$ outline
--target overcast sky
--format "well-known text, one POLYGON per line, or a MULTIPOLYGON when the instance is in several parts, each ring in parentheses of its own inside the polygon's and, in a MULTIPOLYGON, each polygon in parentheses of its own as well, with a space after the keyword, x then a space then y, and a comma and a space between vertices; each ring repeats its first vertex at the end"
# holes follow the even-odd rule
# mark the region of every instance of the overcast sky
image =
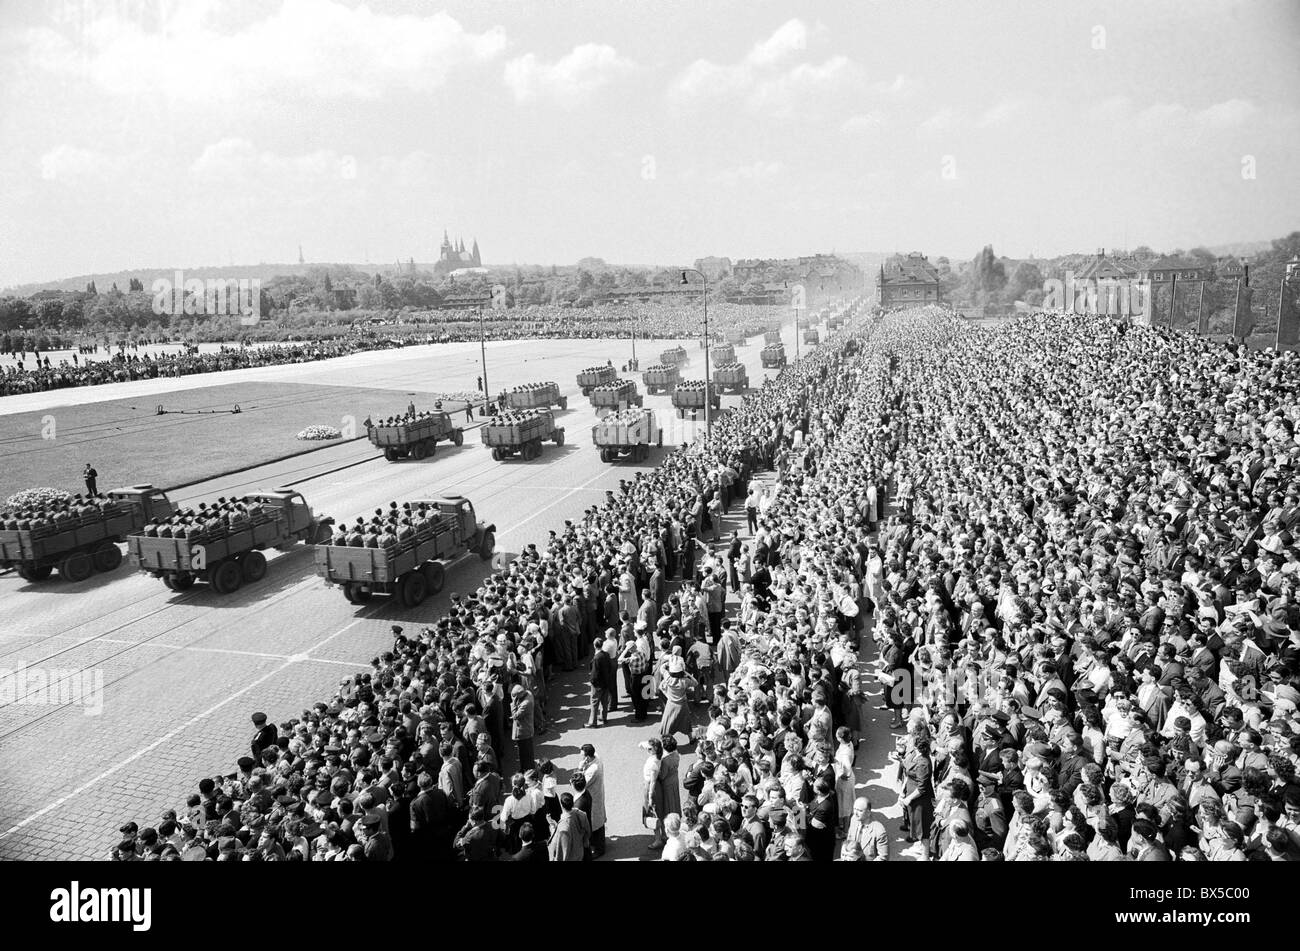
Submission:
POLYGON ((6 3, 0 6, 0 285, 135 267, 295 261, 300 242, 309 261, 433 260, 444 229, 479 240, 486 263, 567 263, 589 254, 622 263, 674 263, 705 255, 774 256, 837 250, 918 250, 970 257, 986 242, 1012 257, 1145 243, 1159 249, 1276 237, 1300 226, 1300 2, 1274 2, 863 2, 475 0, 468 2, 277 0, 6 3))

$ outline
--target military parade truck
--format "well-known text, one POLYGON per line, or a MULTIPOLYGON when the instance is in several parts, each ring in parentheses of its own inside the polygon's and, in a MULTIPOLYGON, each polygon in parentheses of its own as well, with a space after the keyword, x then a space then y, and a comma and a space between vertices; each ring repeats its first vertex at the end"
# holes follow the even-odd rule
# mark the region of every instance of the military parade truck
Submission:
POLYGON ((780 330, 772 330, 764 333, 764 341, 765 345, 780 345, 782 342, 780 330))
POLYGON ((648 367, 643 373, 643 378, 648 394, 654 395, 661 392, 672 392, 678 384, 680 379, 679 367, 675 364, 659 364, 648 367))
POLYGON ((590 396, 592 390, 598 386, 612 382, 617 379, 617 371, 611 364, 583 369, 577 376, 577 382, 584 397, 590 396))
POLYGON ((689 362, 689 355, 684 347, 679 346, 662 352, 660 356, 660 363, 666 365, 680 366, 689 362))
POLYGON ((416 527, 413 535, 385 547, 367 547, 319 543, 315 548, 316 571, 328 585, 340 585, 347 600, 354 604, 365 604, 376 594, 392 596, 403 607, 414 608, 443 588, 447 567, 467 554, 476 553, 484 560, 491 559, 495 546, 495 526, 479 521, 469 500, 458 496, 409 503, 416 508, 423 506, 438 512, 437 516, 416 527))
POLYGON ((736 362, 736 356, 734 347, 729 344, 718 344, 711 349, 710 356, 711 362, 715 365, 720 365, 732 363, 736 362))
POLYGON ((749 382, 745 366, 737 362, 729 362, 714 366, 713 377, 714 386, 721 392, 743 395, 749 389, 749 382))
POLYGON ((168 588, 177 591, 189 590, 197 580, 204 580, 222 595, 232 594, 246 582, 257 582, 265 576, 268 567, 263 550, 274 548, 284 551, 298 543, 320 544, 329 540, 334 522, 333 518, 318 518, 300 493, 289 487, 248 494, 240 500, 249 505, 256 503, 255 515, 242 523, 231 523, 223 519, 213 520, 224 523, 218 528, 195 528, 184 536, 167 537, 133 533, 127 539, 130 563, 138 569, 161 579, 168 588))
POLYGON ((802 340, 805 345, 816 346, 820 344, 820 336, 819 331, 811 327, 804 330, 802 340))
MULTIPOLYGON (((673 393, 672 400, 673 406, 677 408, 679 418, 685 418, 688 412, 695 413, 704 409, 706 386, 705 381, 701 380, 681 381, 673 393)), ((720 407, 720 396, 716 387, 708 384, 707 388, 710 407, 716 410, 720 407)))
POLYGON ((556 405, 562 410, 568 410, 568 398, 561 395, 558 384, 551 382, 544 382, 519 385, 506 392, 505 407, 510 410, 521 410, 544 409, 556 405))
POLYGON ((564 444, 564 427, 556 427, 554 414, 548 409, 512 411, 490 418, 480 429, 484 446, 492 447, 492 459, 499 461, 518 455, 528 462, 541 456, 543 441, 553 441, 558 447, 564 444))
POLYGON ((591 391, 591 402, 599 415, 628 408, 632 406, 641 407, 644 401, 637 388, 635 381, 631 380, 618 379, 596 387, 591 391))
POLYGON ((652 445, 662 446, 662 432, 655 420, 654 410, 639 408, 611 414, 598 421, 593 428, 593 442, 600 450, 601 461, 608 463, 629 459, 634 462, 644 462, 652 445))
POLYGON ((464 430, 455 426, 447 413, 438 411, 425 415, 407 419, 395 425, 372 426, 368 433, 369 439, 375 446, 383 451, 385 459, 392 462, 409 457, 418 461, 434 454, 438 440, 447 440, 460 447, 464 440, 464 430))
POLYGON ((13 568, 28 583, 47 580, 56 566, 61 577, 74 582, 86 580, 93 572, 108 572, 116 569, 124 559, 118 543, 153 520, 171 517, 175 508, 164 492, 148 483, 112 490, 106 500, 85 506, 83 514, 44 519, 10 520, 0 527, 0 568, 13 568))
POLYGON ((843 312, 830 316, 827 320, 826 325, 829 332, 833 332, 839 330, 844 324, 845 318, 843 312))
POLYGON ((744 329, 740 328, 734 328, 727 332, 727 342, 735 346, 745 346, 748 341, 747 335, 744 329))
POLYGON ((787 364, 787 360, 784 348, 782 344, 779 343, 765 346, 761 352, 761 363, 764 368, 784 368, 787 364))

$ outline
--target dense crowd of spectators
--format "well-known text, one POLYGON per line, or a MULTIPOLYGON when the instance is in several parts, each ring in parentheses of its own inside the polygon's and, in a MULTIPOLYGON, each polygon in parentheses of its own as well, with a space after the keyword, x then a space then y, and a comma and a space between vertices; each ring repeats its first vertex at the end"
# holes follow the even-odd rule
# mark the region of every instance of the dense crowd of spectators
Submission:
MULTIPOLYGON (((489 339, 574 338, 627 338, 676 340, 700 337, 701 300, 698 293, 675 301, 600 303, 584 308, 555 305, 532 305, 500 311, 487 311, 483 329, 489 339)), ((790 313, 789 307, 709 301, 710 332, 719 341, 738 333, 751 337, 778 326, 790 313)), ((429 320, 439 326, 431 335, 435 339, 447 341, 479 340, 480 334, 479 316, 461 311, 438 311, 429 320)))
POLYGON ((682 449, 492 577, 432 627, 407 638, 302 716, 261 728, 237 775, 204 779, 182 814, 143 832, 127 825, 117 857, 583 859, 603 851, 606 781, 643 790, 643 817, 664 860, 883 861, 906 853, 941 860, 1293 860, 1300 855, 1298 570, 1300 363, 1293 355, 1225 348, 1189 335, 1082 316, 1028 315, 997 331, 972 327, 934 309, 892 314, 816 350, 716 422, 712 437, 682 449), (589 670, 591 727, 626 697, 638 721, 660 717, 640 777, 609 777, 592 749, 568 778, 533 757, 533 740, 547 730, 548 676, 582 666, 589 670), (870 800, 857 796, 861 756, 894 763, 904 842, 895 841, 870 800), (893 749, 858 749, 878 688, 897 734, 893 749), (753 538, 719 537, 721 515, 742 499, 753 538), (777 470, 776 492, 765 495, 750 477, 763 467, 777 470), (731 618, 723 611, 726 588, 740 602, 731 618))
POLYGON ((813 421, 759 527, 740 622, 743 660, 717 695, 696 766, 704 775, 669 821, 665 857, 881 860, 903 853, 946 861, 1289 861, 1300 857, 1300 788, 1297 784, 1300 618, 1294 595, 1300 552, 1292 532, 1300 518, 1296 433, 1300 366, 1294 355, 1224 348, 1188 334, 1128 326, 1100 317, 1036 315, 996 332, 971 328, 939 313, 888 316, 873 336, 849 412, 839 419, 835 391, 818 390, 824 424, 813 421), (851 740, 861 721, 863 684, 878 680, 899 737, 892 752, 904 842, 894 843, 866 799, 854 799, 851 740), (870 614, 875 665, 859 671, 853 637, 870 614), (876 525, 883 485, 893 486, 897 508, 876 525))
POLYGON ((0 368, 0 396, 135 380, 181 376, 245 368, 317 361, 364 351, 390 348, 396 345, 388 340, 358 336, 323 342, 252 347, 223 346, 216 352, 199 353, 188 347, 185 353, 156 355, 120 351, 108 359, 81 359, 76 355, 53 364, 49 356, 21 354, 13 364, 0 368))

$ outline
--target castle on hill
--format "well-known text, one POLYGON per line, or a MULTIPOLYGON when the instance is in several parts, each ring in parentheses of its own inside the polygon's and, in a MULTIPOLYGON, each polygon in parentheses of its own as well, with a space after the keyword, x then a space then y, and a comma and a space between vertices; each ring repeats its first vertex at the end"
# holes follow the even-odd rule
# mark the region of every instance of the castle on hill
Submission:
POLYGON ((482 266, 479 247, 475 238, 471 250, 466 249, 463 238, 458 238, 457 242, 453 244, 444 230, 444 239, 441 245, 439 259, 434 268, 434 273, 441 277, 461 268, 476 268, 482 266))

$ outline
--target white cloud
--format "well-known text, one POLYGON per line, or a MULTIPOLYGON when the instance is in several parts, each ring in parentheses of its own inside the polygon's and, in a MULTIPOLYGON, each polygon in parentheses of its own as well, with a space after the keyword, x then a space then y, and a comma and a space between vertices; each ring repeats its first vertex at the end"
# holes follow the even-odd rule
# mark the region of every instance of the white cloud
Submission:
POLYGON ((784 169, 783 163, 778 161, 772 162, 757 161, 750 164, 724 170, 713 176, 713 181, 718 184, 729 187, 743 185, 750 186, 768 182, 780 175, 784 169))
POLYGON ((362 172, 355 157, 330 150, 319 150, 299 155, 289 156, 259 150, 247 139, 234 137, 220 140, 207 146, 190 167, 190 174, 199 181, 211 184, 229 183, 242 188, 267 188, 305 186, 316 187, 355 180, 362 172))
POLYGON ((426 16, 376 13, 366 6, 350 7, 331 0, 286 0, 274 12, 241 28, 222 31, 206 5, 169 4, 156 22, 109 13, 93 18, 72 39, 72 33, 46 27, 27 31, 19 38, 30 68, 79 77, 115 95, 133 96, 160 92, 169 99, 186 101, 233 100, 288 93, 317 97, 340 96, 373 100, 398 90, 427 90, 441 86, 455 69, 497 57, 507 46, 505 31, 498 26, 473 34, 443 11, 426 16))
POLYGON ((1161 125, 1186 118, 1188 111, 1182 104, 1172 103, 1155 103, 1142 110, 1136 117, 1139 124, 1144 125, 1161 125))
POLYGON ((43 180, 65 183, 100 182, 115 178, 128 168, 131 157, 118 155, 62 144, 42 154, 40 161, 40 175, 43 180))
POLYGON ((589 43, 575 47, 572 52, 553 63, 544 63, 531 53, 510 61, 505 67, 504 80, 518 101, 524 102, 547 97, 565 105, 575 105, 585 100, 592 93, 632 70, 635 66, 631 60, 619 55, 613 47, 602 44, 589 43))
POLYGON ((878 111, 872 111, 852 116, 845 120, 840 127, 841 132, 850 134, 864 132, 875 132, 882 128, 884 121, 884 115, 878 111))
POLYGON ((1005 125, 1023 111, 1024 104, 1017 100, 1003 100, 986 111, 978 121, 977 125, 982 128, 996 127, 1005 125))
POLYGON ((1089 120, 1095 122, 1113 122, 1122 120, 1131 115, 1133 107, 1132 101, 1127 96, 1117 95, 1105 99, 1089 108, 1087 115, 1089 120))
POLYGON ((1213 105, 1197 113, 1196 118, 1198 124, 1211 128, 1223 128, 1238 125, 1252 118, 1258 110, 1254 104, 1246 100, 1238 99, 1231 99, 1226 101, 1213 105))
POLYGON ((1197 111, 1177 102, 1155 102, 1138 111, 1132 101, 1127 96, 1113 96, 1088 109, 1088 120, 1096 122, 1133 122, 1144 127, 1166 127, 1172 124, 1190 123, 1205 130, 1220 130, 1236 126, 1255 118, 1260 111, 1252 101, 1236 98, 1213 104, 1197 111))
POLYGON ((953 130, 956 124, 955 114, 951 108, 944 108, 919 125, 918 130, 922 135, 933 136, 941 135, 953 130))
POLYGON ((690 64, 674 84, 672 92, 679 98, 686 99, 708 96, 721 96, 742 92, 752 84, 754 77, 752 70, 744 64, 726 66, 701 59, 690 64))
POLYGON ((900 72, 892 81, 881 81, 871 84, 871 93, 878 97, 886 97, 896 99, 905 99, 910 98, 919 91, 920 84, 917 80, 908 78, 900 72))
POLYGON ((857 79, 858 72, 847 57, 838 54, 819 65, 805 63, 794 67, 777 76, 759 83, 747 103, 752 110, 781 116, 791 114, 801 103, 816 99, 818 95, 843 89, 857 79))
POLYGON ((810 30, 802 20, 795 18, 783 24, 767 39, 757 44, 745 58, 746 63, 759 67, 774 65, 795 52, 807 49, 810 30))
POLYGON ((788 65, 795 55, 808 49, 810 40, 826 35, 826 28, 820 24, 810 28, 803 20, 793 19, 783 24, 767 38, 755 45, 743 59, 733 64, 721 64, 705 59, 696 60, 687 67, 671 86, 670 93, 679 102, 744 95, 746 108, 775 118, 788 115, 818 94, 839 89, 860 78, 858 70, 846 56, 836 55, 821 63, 804 62, 788 65))

